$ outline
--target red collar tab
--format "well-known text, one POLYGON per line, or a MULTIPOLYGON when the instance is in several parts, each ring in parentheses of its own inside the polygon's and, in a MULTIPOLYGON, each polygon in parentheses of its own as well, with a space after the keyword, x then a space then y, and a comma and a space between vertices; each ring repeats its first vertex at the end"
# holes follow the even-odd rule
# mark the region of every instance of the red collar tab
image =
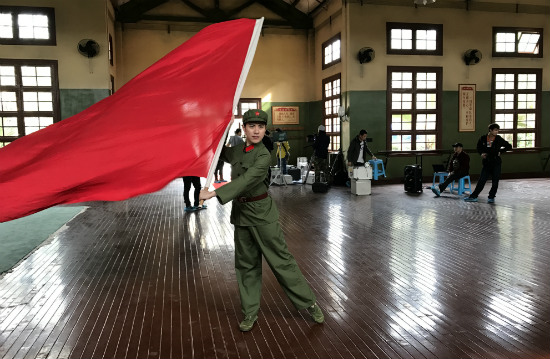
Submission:
POLYGON ((250 145, 246 147, 243 150, 243 152, 247 153, 254 149, 254 145, 250 145))

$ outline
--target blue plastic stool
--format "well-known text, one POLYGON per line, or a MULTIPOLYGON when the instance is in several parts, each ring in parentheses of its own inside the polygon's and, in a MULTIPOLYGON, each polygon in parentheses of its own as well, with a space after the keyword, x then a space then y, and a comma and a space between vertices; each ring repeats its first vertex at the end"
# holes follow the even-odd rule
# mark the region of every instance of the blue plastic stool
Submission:
POLYGON ((453 193, 453 191, 457 191, 457 194, 460 195, 465 194, 463 193, 467 192, 471 194, 471 180, 469 175, 463 177, 458 180, 458 185, 455 185, 456 180, 452 182, 450 192, 453 193), (466 179, 468 183, 466 187, 465 182, 465 181, 466 179))
POLYGON ((373 178, 374 180, 378 180, 378 176, 382 176, 386 177, 383 160, 377 159, 375 160, 370 160, 368 161, 373 169, 373 178))
POLYGON ((433 182, 432 187, 433 189, 435 187, 436 183, 436 178, 438 178, 438 182, 437 183, 440 184, 444 182, 446 177, 448 176, 448 173, 446 172, 434 172, 433 178, 433 182))

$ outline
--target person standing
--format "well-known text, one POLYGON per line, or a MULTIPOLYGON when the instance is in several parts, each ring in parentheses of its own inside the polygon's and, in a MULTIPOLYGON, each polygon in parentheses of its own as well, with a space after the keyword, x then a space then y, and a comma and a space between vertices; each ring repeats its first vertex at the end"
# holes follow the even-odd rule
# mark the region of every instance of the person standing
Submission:
POLYGON ((512 149, 512 145, 499 135, 498 134, 500 127, 497 123, 493 123, 488 126, 488 134, 480 137, 477 144, 477 150, 482 158, 482 168, 479 179, 474 190, 470 195, 464 199, 467 202, 477 202, 479 194, 480 194, 484 187, 489 175, 492 177, 492 185, 488 197, 488 203, 495 203, 495 198, 498 188, 502 164, 501 154, 512 149))
POLYGON ((231 164, 232 181, 214 191, 203 189, 200 193, 199 199, 204 200, 216 197, 222 205, 232 201, 231 222, 234 226, 235 256, 235 268, 241 301, 241 308, 245 319, 238 325, 241 331, 250 331, 257 320, 260 307, 262 275, 262 254, 287 296, 298 310, 305 309, 316 323, 324 323, 324 316, 320 308, 316 303, 316 298, 300 270, 294 258, 289 252, 278 221, 279 213, 275 203, 268 194, 269 179, 267 175, 271 157, 262 140, 265 134, 268 114, 258 109, 250 109, 243 116, 243 129, 246 136, 246 143, 233 147, 223 147, 220 159, 231 164))
MULTIPOLYGON (((287 174, 287 164, 290 154, 289 149, 290 151, 290 146, 288 142, 289 141, 278 141, 276 155, 281 168, 282 174, 287 174)), ((275 132, 282 133, 282 130, 278 127, 275 132)))
POLYGON ((184 185, 183 195, 184 197, 185 207, 184 211, 187 212, 193 211, 207 207, 204 205, 199 207, 199 194, 201 189, 200 178, 196 176, 186 176, 182 177, 184 185), (194 188, 194 203, 192 207, 189 195, 191 184, 194 188))
POLYGON ((323 173, 327 183, 331 183, 331 176, 327 169, 328 155, 328 148, 330 144, 330 137, 326 134, 324 125, 320 125, 318 128, 318 133, 312 146, 314 150, 313 162, 314 166, 315 174, 315 182, 321 182, 321 173, 323 173))
POLYGON ((240 128, 237 128, 234 132, 234 136, 231 136, 228 142, 228 145, 232 147, 234 147, 240 144, 243 144, 244 142, 243 138, 241 136, 242 132, 240 128))
POLYGON ((438 198, 440 195, 440 193, 444 191, 450 183, 463 177, 469 175, 470 162, 470 158, 468 154, 464 151, 462 143, 458 142, 453 145, 454 152, 448 163, 447 170, 449 174, 445 181, 436 186, 432 187, 432 191, 438 198))
POLYGON ((353 166, 357 167, 360 166, 364 166, 367 161, 367 154, 369 154, 373 159, 377 159, 372 153, 368 147, 366 142, 367 136, 367 130, 362 129, 358 135, 352 140, 349 146, 347 153, 347 158, 348 166, 353 166))

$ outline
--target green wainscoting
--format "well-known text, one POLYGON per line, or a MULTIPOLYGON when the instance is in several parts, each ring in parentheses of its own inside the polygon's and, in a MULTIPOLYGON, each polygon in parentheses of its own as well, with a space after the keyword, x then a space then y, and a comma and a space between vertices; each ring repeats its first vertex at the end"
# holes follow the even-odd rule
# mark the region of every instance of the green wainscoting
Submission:
POLYGON ((61 119, 65 119, 78 113, 110 95, 110 90, 106 89, 60 89, 60 97, 61 119))

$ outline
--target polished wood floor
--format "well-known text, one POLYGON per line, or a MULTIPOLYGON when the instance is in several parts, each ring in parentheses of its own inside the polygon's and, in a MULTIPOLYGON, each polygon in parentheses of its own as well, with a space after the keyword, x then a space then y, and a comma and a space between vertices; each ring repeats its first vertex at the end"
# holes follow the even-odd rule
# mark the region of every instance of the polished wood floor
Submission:
POLYGON ((252 331, 244 334, 237 329, 241 315, 233 262, 233 229, 229 221, 230 205, 222 206, 211 200, 207 210, 185 214, 183 210, 181 181, 176 181, 160 192, 116 203, 101 202, 89 203, 90 208, 69 223, 68 227, 0 280, 0 358, 418 358, 550 358, 550 179, 502 180, 495 205, 485 204, 488 188, 481 194, 479 203, 465 203, 456 195, 445 193, 438 199, 428 190, 418 195, 405 194, 401 185, 374 186, 370 196, 353 196, 347 188, 335 187, 326 194, 313 194, 309 185, 274 187, 270 190, 281 211, 280 221, 289 247, 313 289, 326 316, 326 323, 317 326, 304 312, 295 311, 266 265, 260 319, 252 331))

